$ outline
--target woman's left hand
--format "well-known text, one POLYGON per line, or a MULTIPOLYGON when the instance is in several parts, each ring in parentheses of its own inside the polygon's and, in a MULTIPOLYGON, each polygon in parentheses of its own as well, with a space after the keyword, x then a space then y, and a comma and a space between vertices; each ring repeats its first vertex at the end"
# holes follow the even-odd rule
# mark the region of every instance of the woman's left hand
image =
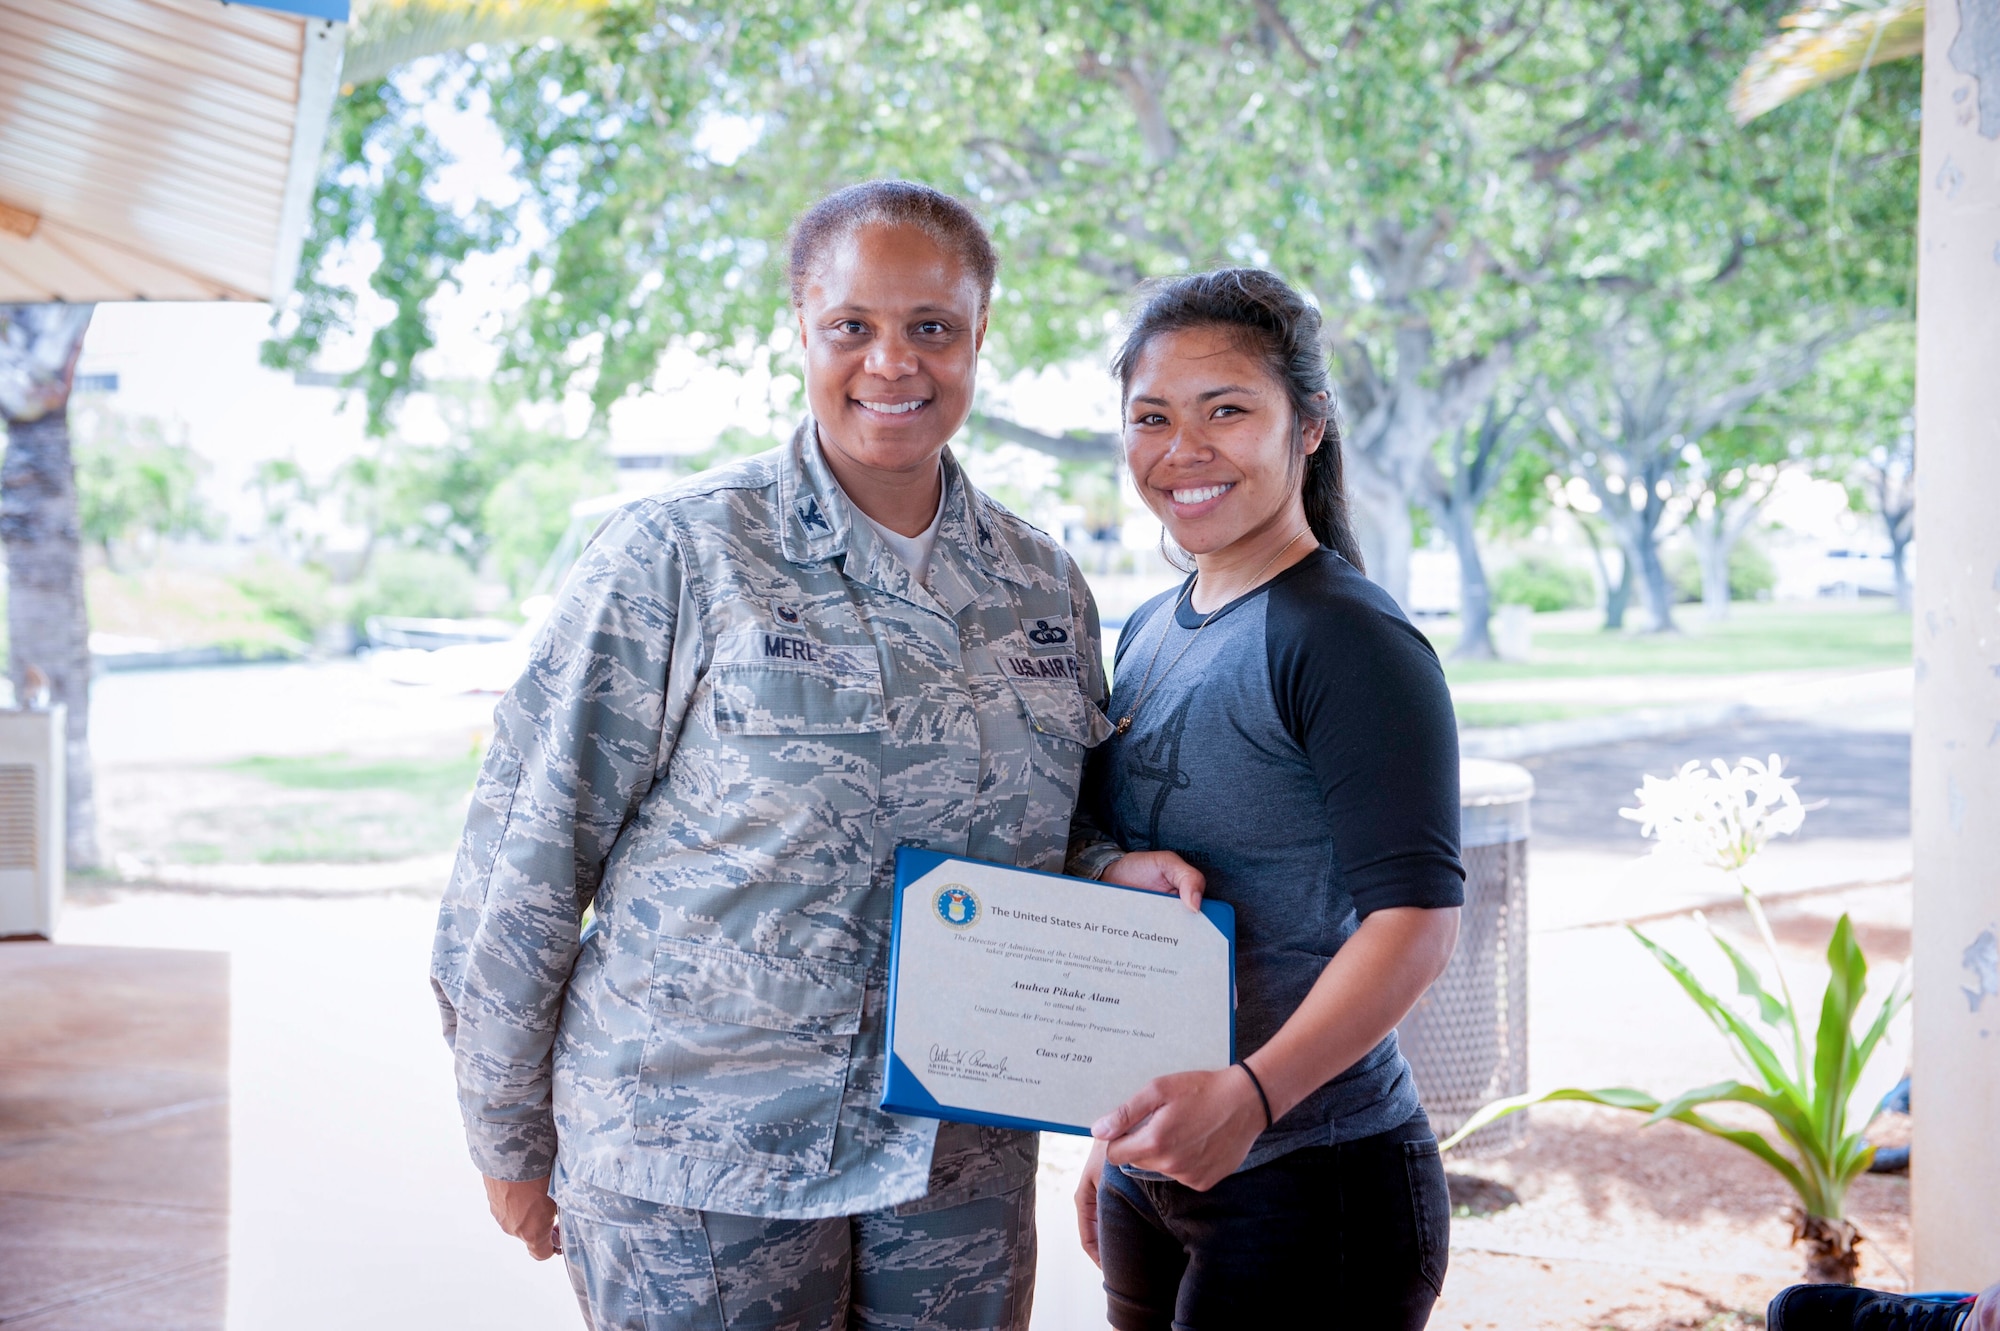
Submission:
POLYGON ((1232 1066, 1224 1070, 1177 1073, 1153 1079, 1133 1097, 1093 1125, 1092 1136, 1108 1143, 1106 1157, 1112 1165, 1128 1165, 1161 1173, 1197 1191, 1207 1191, 1236 1170, 1265 1126, 1263 1104, 1245 1070, 1232 1066))

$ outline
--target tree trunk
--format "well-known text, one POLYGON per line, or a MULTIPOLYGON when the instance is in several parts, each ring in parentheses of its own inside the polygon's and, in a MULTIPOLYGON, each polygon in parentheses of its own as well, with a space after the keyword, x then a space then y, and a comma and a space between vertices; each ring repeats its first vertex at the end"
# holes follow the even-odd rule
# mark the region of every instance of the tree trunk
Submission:
MULTIPOLYGON (((1729 617, 1731 596, 1729 576, 1729 562, 1733 541, 1720 531, 1707 530, 1704 525, 1691 525, 1691 532, 1695 544, 1700 576, 1705 617, 1712 621, 1724 621, 1729 617)), ((1717 525, 1721 526, 1721 514, 1716 516, 1717 525)))
POLYGON ((1461 637, 1452 654, 1456 659, 1491 660, 1497 657, 1490 629, 1491 607, 1490 590, 1477 541, 1473 513, 1457 510, 1450 515, 1448 524, 1459 562, 1461 637))
POLYGON ((81 544, 66 409, 32 422, 10 423, 4 464, 0 464, 0 540, 4 540, 8 573, 9 671, 18 699, 28 696, 27 671, 36 667, 49 681, 51 700, 67 706, 67 861, 73 870, 97 865, 93 785, 88 742, 90 665, 81 544))
POLYGON ((72 869, 94 868, 98 862, 88 730, 90 711, 90 662, 77 499, 66 404, 91 307, 0 307, 0 390, 8 427, 8 446, 0 471, 0 542, 5 544, 8 578, 9 671, 18 699, 26 699, 31 667, 47 679, 51 700, 66 704, 66 859, 72 869))
POLYGON ((1655 534, 1650 529, 1634 532, 1633 543, 1638 549, 1626 551, 1628 563, 1633 561, 1635 554, 1639 579, 1639 590, 1643 593, 1650 620, 1647 631, 1657 633, 1671 633, 1677 628, 1672 615, 1672 592, 1655 534))
POLYGON ((1912 590, 1907 571, 1907 557, 1908 539, 1893 542, 1891 551, 1896 605, 1902 612, 1909 613, 1913 607, 1912 590))
POLYGON ((1386 589, 1407 611, 1409 594, 1410 560, 1414 537, 1409 508, 1412 499, 1408 490, 1356 449, 1346 449, 1344 475, 1355 533, 1367 566, 1367 577, 1386 589))
POLYGON ((1855 1283, 1859 1262, 1858 1246, 1864 1241, 1857 1227, 1848 1221, 1807 1214, 1802 1208, 1793 1205, 1789 1216, 1793 1231, 1792 1243, 1803 1241, 1806 1247, 1807 1261, 1804 1279, 1806 1283, 1851 1285, 1855 1283))

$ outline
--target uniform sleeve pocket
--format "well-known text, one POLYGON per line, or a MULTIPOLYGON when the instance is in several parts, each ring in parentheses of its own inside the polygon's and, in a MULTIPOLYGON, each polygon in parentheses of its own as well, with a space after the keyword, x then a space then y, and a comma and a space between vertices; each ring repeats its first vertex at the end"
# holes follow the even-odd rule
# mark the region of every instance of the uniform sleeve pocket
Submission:
POLYGON ((863 968, 807 959, 777 957, 671 938, 659 945, 652 985, 653 1024, 643 1059, 633 1114, 636 1143, 681 1155, 755 1165, 789 1173, 823 1173, 828 1165, 866 994, 863 968))
POLYGON ((524 766, 519 751, 498 742, 477 776, 454 869, 453 895, 463 899, 483 902, 500 850, 510 826, 515 801, 524 766))

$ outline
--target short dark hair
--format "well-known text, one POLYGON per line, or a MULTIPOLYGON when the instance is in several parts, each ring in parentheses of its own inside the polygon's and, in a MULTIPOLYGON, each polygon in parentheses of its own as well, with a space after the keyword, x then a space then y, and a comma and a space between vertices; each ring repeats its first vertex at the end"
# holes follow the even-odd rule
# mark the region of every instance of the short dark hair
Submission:
POLYGON ((1344 488, 1342 449, 1326 353, 1320 341, 1320 311, 1280 278, 1259 268, 1226 268, 1148 283, 1111 370, 1121 381, 1121 395, 1128 395, 1137 360, 1155 337, 1173 332, 1210 327, 1232 334, 1284 385, 1299 422, 1320 421, 1324 428, 1320 446, 1306 457, 1301 487, 1307 521, 1320 545, 1333 549, 1357 569, 1365 571, 1344 488))
POLYGON ((886 178, 846 187, 822 198, 794 219, 788 239, 790 292, 794 306, 802 306, 806 286, 829 249, 868 224, 913 226, 961 259, 979 283, 982 310, 989 305, 999 262, 985 227, 964 203, 927 185, 886 178))

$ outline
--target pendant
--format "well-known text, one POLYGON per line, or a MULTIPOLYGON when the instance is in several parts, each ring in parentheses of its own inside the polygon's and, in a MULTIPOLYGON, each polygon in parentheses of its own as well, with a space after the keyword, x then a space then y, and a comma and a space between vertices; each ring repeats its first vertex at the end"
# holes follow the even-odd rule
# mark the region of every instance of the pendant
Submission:
POLYGON ((1114 736, 1122 736, 1130 730, 1133 717, 1129 714, 1118 721, 1114 729, 1114 736))

